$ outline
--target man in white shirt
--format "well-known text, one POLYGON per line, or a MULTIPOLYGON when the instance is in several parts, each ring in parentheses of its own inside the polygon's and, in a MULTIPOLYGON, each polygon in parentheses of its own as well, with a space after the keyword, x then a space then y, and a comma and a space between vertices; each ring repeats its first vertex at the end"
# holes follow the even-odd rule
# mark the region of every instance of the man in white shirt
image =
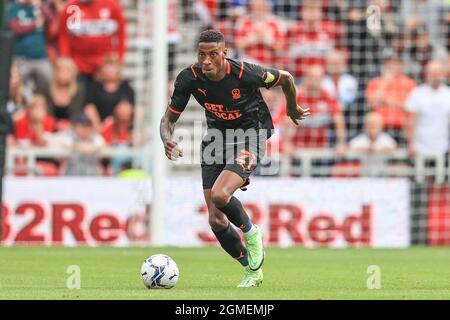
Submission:
POLYGON ((364 132, 349 141, 349 149, 352 151, 363 153, 361 160, 361 173, 365 176, 379 176, 383 174, 387 154, 396 150, 397 144, 395 140, 387 133, 383 131, 383 118, 379 113, 373 112, 369 112, 364 118, 364 132))
POLYGON ((426 82, 413 90, 409 96, 406 103, 406 110, 409 112, 406 131, 407 138, 408 150, 411 155, 417 154, 428 155, 442 155, 449 151, 450 129, 450 88, 444 83, 445 79, 445 69, 442 63, 434 60, 427 63, 425 74, 426 82))
POLYGON ((362 152, 370 154, 379 153, 386 153, 394 151, 397 147, 396 141, 387 133, 382 131, 383 129, 383 119, 381 115, 375 112, 371 112, 365 115, 364 122, 364 133, 362 133, 350 140, 349 144, 350 150, 355 151, 362 152))

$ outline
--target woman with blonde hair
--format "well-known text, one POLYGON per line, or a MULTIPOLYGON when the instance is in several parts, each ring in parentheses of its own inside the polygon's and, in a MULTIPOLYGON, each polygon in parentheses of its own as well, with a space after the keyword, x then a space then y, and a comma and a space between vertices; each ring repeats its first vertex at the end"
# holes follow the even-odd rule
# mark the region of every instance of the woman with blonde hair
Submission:
POLYGON ((14 120, 20 117, 24 112, 27 100, 31 95, 31 91, 29 95, 25 89, 16 61, 11 66, 9 82, 9 89, 7 105, 7 109, 8 113, 11 117, 14 120))
POLYGON ((82 110, 83 104, 85 97, 85 90, 83 86, 79 84, 77 79, 78 71, 76 66, 73 60, 67 57, 60 57, 55 62, 53 67, 54 67, 53 77, 43 89, 41 93, 45 98, 47 102, 49 110, 49 114, 55 118, 59 130, 64 129, 69 123, 71 118, 77 114, 82 110))

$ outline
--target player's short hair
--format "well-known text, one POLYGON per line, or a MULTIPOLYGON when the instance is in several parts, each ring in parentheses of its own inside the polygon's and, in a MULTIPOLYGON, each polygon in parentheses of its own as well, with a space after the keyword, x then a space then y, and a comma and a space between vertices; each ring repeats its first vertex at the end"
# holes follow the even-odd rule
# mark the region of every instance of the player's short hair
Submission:
POLYGON ((209 43, 214 42, 218 43, 222 43, 225 42, 225 38, 223 34, 221 32, 214 30, 210 29, 202 32, 201 33, 198 39, 198 43, 204 42, 209 43))

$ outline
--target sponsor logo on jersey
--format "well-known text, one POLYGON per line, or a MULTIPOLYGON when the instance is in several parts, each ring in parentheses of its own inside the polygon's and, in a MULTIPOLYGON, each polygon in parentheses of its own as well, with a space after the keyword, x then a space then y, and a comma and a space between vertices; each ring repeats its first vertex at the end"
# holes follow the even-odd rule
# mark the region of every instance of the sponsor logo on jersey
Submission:
POLYGON ((232 98, 235 99, 240 99, 241 95, 240 93, 240 89, 236 88, 234 88, 231 93, 232 93, 232 98))
POLYGON ((224 106, 219 104, 205 103, 204 102, 204 107, 218 118, 229 121, 239 119, 242 115, 242 113, 238 110, 225 110, 224 106))

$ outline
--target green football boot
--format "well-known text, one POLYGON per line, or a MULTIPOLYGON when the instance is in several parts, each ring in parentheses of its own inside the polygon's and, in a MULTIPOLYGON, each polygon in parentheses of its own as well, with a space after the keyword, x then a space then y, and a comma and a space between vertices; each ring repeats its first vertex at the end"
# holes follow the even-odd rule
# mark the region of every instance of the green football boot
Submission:
POLYGON ((257 271, 263 265, 265 253, 264 251, 262 231, 260 229, 257 225, 254 225, 256 232, 251 235, 244 235, 245 242, 248 252, 249 268, 253 271, 257 271))
POLYGON ((257 271, 253 271, 247 267, 244 270, 244 277, 237 287, 240 288, 257 287, 261 285, 263 281, 263 273, 261 268, 260 267, 257 271))

